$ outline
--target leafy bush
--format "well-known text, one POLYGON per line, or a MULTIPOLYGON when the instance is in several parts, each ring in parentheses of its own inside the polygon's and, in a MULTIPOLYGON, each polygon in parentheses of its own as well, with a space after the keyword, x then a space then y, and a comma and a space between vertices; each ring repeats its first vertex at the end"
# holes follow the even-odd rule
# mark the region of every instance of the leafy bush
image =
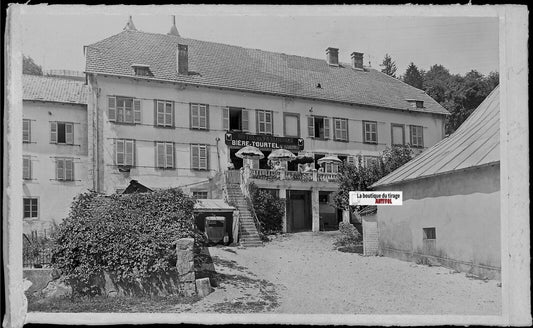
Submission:
POLYGON ((178 189, 169 189, 153 192, 106 196, 93 192, 89 192, 79 195, 72 204, 69 217, 60 224, 53 249, 52 262, 55 268, 61 271, 66 283, 72 287, 75 294, 92 295, 101 294, 97 282, 103 278, 103 273, 108 272, 117 283, 125 286, 149 284, 150 278, 167 275, 175 271, 176 261, 176 252, 175 247, 177 239, 195 236, 193 217, 194 200, 178 189))
POLYGON ((341 247, 354 248, 360 244, 362 240, 362 236, 355 227, 355 226, 349 223, 341 222, 339 224, 339 230, 342 234, 337 240, 335 244, 337 247, 341 247))
POLYGON ((282 231, 282 222, 285 210, 285 202, 281 199, 270 192, 259 189, 253 182, 249 187, 250 195, 253 208, 261 225, 261 233, 266 234, 274 234, 282 231))

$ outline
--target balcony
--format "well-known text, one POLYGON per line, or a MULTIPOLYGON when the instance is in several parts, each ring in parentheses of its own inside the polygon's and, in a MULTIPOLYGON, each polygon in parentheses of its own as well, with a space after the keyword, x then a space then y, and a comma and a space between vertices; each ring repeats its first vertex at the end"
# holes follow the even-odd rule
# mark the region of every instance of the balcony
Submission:
POLYGON ((336 183, 338 180, 338 173, 329 173, 319 172, 315 170, 310 172, 287 171, 283 170, 257 169, 249 169, 250 173, 249 178, 251 179, 273 181, 289 181, 312 182, 323 182, 336 183))

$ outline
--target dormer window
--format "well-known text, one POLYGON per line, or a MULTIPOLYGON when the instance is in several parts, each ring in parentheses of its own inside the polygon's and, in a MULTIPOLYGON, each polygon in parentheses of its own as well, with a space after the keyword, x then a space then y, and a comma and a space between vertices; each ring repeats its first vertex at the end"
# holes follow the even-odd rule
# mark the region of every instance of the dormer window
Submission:
POLYGON ((413 108, 424 108, 424 102, 420 100, 411 99, 407 99, 412 109, 413 108))
POLYGON ((134 70, 136 76, 153 76, 152 71, 151 73, 149 65, 139 64, 133 64, 131 65, 134 70))

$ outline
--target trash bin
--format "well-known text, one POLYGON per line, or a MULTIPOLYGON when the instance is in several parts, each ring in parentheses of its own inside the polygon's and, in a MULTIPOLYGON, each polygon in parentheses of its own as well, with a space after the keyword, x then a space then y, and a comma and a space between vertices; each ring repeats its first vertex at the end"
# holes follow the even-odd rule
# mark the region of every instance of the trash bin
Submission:
POLYGON ((224 236, 226 232, 226 222, 225 217, 219 216, 210 216, 205 218, 205 233, 207 237, 210 241, 214 243, 218 243, 223 240, 224 236))

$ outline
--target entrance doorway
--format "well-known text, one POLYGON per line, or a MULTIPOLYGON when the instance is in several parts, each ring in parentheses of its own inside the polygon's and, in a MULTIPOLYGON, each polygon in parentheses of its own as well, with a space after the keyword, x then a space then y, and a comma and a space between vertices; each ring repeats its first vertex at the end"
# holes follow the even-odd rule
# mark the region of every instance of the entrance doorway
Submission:
POLYGON ((287 196, 288 200, 287 209, 287 227, 290 232, 312 231, 311 199, 311 191, 295 190, 287 190, 288 195, 287 196))

